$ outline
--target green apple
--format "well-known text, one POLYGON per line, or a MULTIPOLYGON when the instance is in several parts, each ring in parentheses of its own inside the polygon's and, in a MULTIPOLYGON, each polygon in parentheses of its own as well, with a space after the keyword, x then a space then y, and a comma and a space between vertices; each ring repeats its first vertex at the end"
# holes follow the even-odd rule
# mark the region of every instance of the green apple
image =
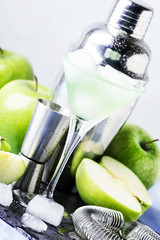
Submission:
POLYGON ((26 167, 23 159, 19 156, 9 152, 1 151, 0 152, 0 182, 7 184, 9 184, 17 180, 22 176, 25 171, 26 167))
POLYGON ((148 190, 151 186, 155 183, 159 177, 160 169, 160 152, 158 147, 156 143, 151 141, 153 140, 149 134, 145 130, 138 126, 130 123, 126 123, 120 130, 109 145, 105 152, 105 154, 112 157, 126 165, 129 168, 139 177, 148 190))
POLYGON ((7 143, 6 138, 4 138, 0 136, 0 151, 2 151, 9 152, 11 149, 10 145, 7 143))
POLYGON ((19 54, 5 50, 0 49, 0 87, 1 89, 4 85, 13 80, 20 79, 28 79, 33 80, 34 78, 33 70, 30 63, 29 62, 25 57, 19 54))
POLYGON ((119 211, 123 214, 125 221, 128 222, 137 220, 152 203, 152 201, 145 187, 136 175, 129 169, 124 165, 114 159, 107 157, 103 157, 100 164, 99 164, 92 160, 88 159, 83 159, 78 168, 76 172, 76 183, 77 189, 82 200, 87 204, 100 206, 112 209, 119 211))
POLYGON ((38 98, 50 99, 50 90, 44 86, 39 84, 38 89, 39 90, 35 90, 36 82, 29 80, 14 80, 5 85, 0 91, 0 135, 6 137, 11 148, 11 152, 17 154, 19 153, 29 124, 36 104, 38 98))
POLYGON ((74 179, 75 175, 75 173, 80 163, 83 159, 84 158, 90 158, 95 160, 100 156, 103 154, 104 148, 102 144, 98 142, 95 142, 91 140, 86 140, 81 143, 80 144, 76 150, 73 156, 72 163, 71 162, 71 167, 70 172, 71 170, 71 175, 74 179))

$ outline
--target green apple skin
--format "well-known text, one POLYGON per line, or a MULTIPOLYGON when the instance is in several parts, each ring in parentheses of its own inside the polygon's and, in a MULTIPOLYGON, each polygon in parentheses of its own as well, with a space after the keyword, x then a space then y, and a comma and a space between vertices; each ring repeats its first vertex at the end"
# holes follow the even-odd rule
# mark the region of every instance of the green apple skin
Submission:
POLYGON ((97 160, 101 157, 104 151, 103 145, 101 143, 92 141, 93 140, 88 140, 84 141, 79 145, 74 154, 73 157, 71 165, 71 171, 70 169, 71 175, 74 179, 75 178, 75 174, 78 167, 81 161, 85 158, 89 158, 96 161, 97 160))
POLYGON ((32 67, 28 60, 23 56, 19 54, 5 50, 2 50, 2 52, 0 52, 0 87, 1 89, 4 85, 13 80, 20 79, 27 79, 32 80, 34 79, 34 75, 32 67))
POLYGON ((23 159, 19 156, 11 153, 10 152, 0 151, 0 182, 2 183, 9 184, 19 179, 23 174, 25 172, 26 166, 23 159))
POLYGON ((50 99, 51 92, 48 88, 44 86, 39 84, 37 92, 35 89, 35 82, 30 80, 14 80, 5 85, 0 91, 0 135, 5 137, 11 147, 11 152, 17 154, 19 153, 29 124, 36 104, 38 98, 50 99))
MULTIPOLYGON (((104 207, 112 209, 119 211, 123 214, 125 222, 129 222, 136 221, 143 213, 152 203, 151 199, 150 198, 148 194, 147 196, 148 200, 147 204, 144 204, 144 208, 142 210, 141 206, 139 210, 136 211, 136 210, 128 208, 127 206, 122 204, 122 203, 115 199, 106 192, 103 187, 98 184, 97 179, 97 178, 101 178, 101 176, 106 174, 106 169, 95 162, 89 159, 83 159, 78 168, 76 172, 76 184, 78 192, 81 198, 86 204, 91 205, 95 205, 104 207), (95 182, 90 176, 87 171, 87 168, 88 162, 91 168, 93 165, 96 170, 98 175, 96 176, 95 177, 95 182)), ((108 182, 103 183, 107 187, 108 182)), ((141 182, 138 178, 138 180, 141 185, 141 182)), ((147 193, 147 189, 145 193, 146 195, 147 193)), ((118 182, 116 185, 118 186, 118 182)), ((140 203, 137 204, 140 205, 140 203)))
POLYGON ((156 182, 159 177, 160 173, 160 152, 158 147, 155 142, 148 144, 143 148, 143 144, 153 140, 149 134, 145 130, 138 126, 130 123, 126 123, 120 130, 111 142, 105 151, 104 155, 108 155, 121 162, 133 171, 139 178, 143 183, 148 190, 156 182))

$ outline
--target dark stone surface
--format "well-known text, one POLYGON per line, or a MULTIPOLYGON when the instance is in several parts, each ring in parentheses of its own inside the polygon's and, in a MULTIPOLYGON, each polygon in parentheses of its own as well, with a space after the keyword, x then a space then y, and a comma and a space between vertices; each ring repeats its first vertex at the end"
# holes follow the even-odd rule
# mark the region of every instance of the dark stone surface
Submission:
POLYGON ((68 233, 73 231, 74 230, 71 219, 70 214, 74 212, 77 208, 83 205, 84 205, 77 194, 72 194, 69 195, 58 192, 56 192, 54 199, 54 200, 63 205, 68 216, 69 217, 63 217, 62 223, 59 227, 55 227, 51 225, 48 224, 48 227, 45 233, 38 233, 28 228, 23 227, 21 223, 21 218, 23 214, 25 211, 25 207, 19 204, 20 203, 16 200, 15 199, 9 207, 4 207, 0 205, 0 218, 2 219, 10 225, 15 228, 30 240, 64 240, 71 239, 68 234, 68 233))

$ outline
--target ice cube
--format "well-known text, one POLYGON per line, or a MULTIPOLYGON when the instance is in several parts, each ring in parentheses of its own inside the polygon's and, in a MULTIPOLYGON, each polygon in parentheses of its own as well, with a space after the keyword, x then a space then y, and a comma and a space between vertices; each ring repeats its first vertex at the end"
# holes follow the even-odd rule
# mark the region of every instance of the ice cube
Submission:
POLYGON ((126 64, 128 71, 134 72, 135 73, 139 75, 143 75, 145 71, 148 61, 148 55, 144 54, 136 54, 128 58, 126 64))
POLYGON ((121 72, 115 69, 109 65, 105 65, 107 66, 102 67, 104 66, 98 66, 97 71, 97 75, 98 75, 103 78, 111 82, 112 83, 116 84, 123 87, 132 89, 134 88, 133 84, 134 86, 134 80, 133 80, 129 77, 121 72))
POLYGON ((68 58, 70 59, 72 63, 86 70, 94 72, 96 71, 96 64, 95 64, 93 59, 92 57, 87 50, 83 49, 78 49, 80 50, 77 50, 68 54, 68 58))
POLYGON ((4 206, 8 206, 12 203, 13 199, 12 191, 10 186, 3 183, 0 183, 0 204, 4 206))
POLYGON ((61 205, 52 200, 40 195, 36 195, 28 204, 26 210, 26 212, 41 219, 42 220, 52 225, 57 226, 61 223, 63 216, 64 211, 64 207, 61 205))
POLYGON ((30 228, 35 231, 38 232, 45 232, 47 229, 47 224, 45 223, 40 219, 34 216, 29 214, 30 213, 24 213, 22 216, 21 221, 23 226, 26 227, 30 228))

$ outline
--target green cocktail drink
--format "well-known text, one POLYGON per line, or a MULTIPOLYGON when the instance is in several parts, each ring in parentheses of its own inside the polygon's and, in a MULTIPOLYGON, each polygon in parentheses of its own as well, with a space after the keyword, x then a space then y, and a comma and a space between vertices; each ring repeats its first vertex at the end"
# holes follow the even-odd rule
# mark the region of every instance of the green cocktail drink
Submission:
MULTIPOLYGON (((124 74, 120 73, 116 76, 120 79, 118 79, 119 85, 116 83, 111 81, 111 79, 106 79, 98 76, 97 72, 90 72, 75 65, 65 56, 64 59, 64 64, 66 80, 68 96, 69 105, 72 113, 80 118, 88 121, 90 120, 96 122, 102 121, 105 118, 109 116, 119 109, 128 104, 141 95, 141 91, 136 88, 128 79, 128 82, 124 74), (123 77, 125 77, 125 82, 123 78, 123 77)), ((109 67, 107 71, 117 71, 110 68, 109 67)), ((111 73, 108 73, 108 76, 111 76, 111 73)))

